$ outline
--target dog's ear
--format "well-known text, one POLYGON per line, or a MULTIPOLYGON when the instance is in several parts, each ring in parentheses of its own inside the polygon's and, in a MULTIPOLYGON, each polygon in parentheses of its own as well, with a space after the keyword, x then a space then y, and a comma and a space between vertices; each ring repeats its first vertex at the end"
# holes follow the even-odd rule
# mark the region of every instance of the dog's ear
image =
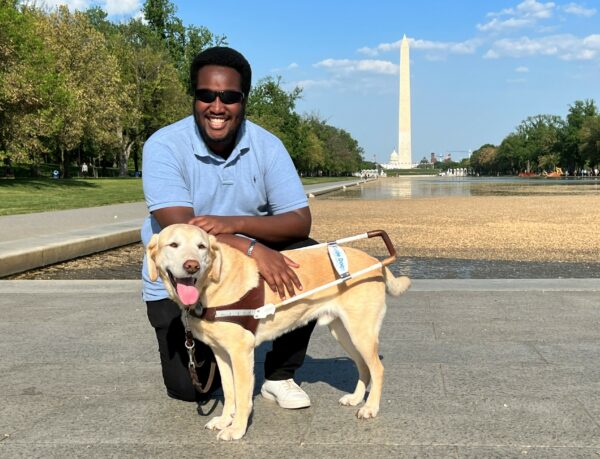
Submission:
POLYGON ((212 262, 211 270, 209 274, 209 280, 213 282, 218 283, 220 279, 222 264, 222 254, 217 240, 213 235, 208 235, 209 239, 210 249, 210 255, 212 262))
POLYGON ((155 282, 158 277, 158 273, 156 265, 155 259, 158 249, 158 243, 159 235, 154 233, 146 248, 146 258, 148 273, 151 281, 155 282))

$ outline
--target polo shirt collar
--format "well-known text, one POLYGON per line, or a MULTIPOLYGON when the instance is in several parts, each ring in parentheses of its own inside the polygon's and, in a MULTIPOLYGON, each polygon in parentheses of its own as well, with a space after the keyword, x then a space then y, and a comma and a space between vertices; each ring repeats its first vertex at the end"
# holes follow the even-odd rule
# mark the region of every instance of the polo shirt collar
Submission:
POLYGON ((210 150, 202 139, 197 125, 192 114, 191 120, 193 124, 194 134, 193 150, 196 156, 210 157, 220 162, 225 162, 227 163, 232 161, 242 154, 247 152, 250 148, 250 139, 246 125, 248 120, 244 119, 242 122, 239 129, 235 146, 229 157, 225 160, 221 157, 210 150))

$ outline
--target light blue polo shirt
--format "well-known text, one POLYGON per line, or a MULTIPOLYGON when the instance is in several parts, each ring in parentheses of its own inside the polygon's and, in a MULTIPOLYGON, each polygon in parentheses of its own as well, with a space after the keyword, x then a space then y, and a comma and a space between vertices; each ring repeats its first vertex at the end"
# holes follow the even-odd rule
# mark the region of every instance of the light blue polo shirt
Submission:
MULTIPOLYGON (((262 216, 279 214, 308 206, 308 202, 300 180, 288 152, 278 138, 259 126, 247 120, 242 122, 236 146, 227 160, 211 152, 202 141, 193 117, 189 116, 154 133, 144 144, 142 176, 145 199, 150 212, 166 207, 177 206, 192 207, 195 215, 246 216, 262 216)), ((169 297, 161 281, 153 282, 149 280, 144 256, 143 271, 143 300, 148 301, 159 300, 169 297)), ((153 233, 158 233, 161 229, 151 213, 144 222, 141 231, 142 241, 146 246, 153 233)))

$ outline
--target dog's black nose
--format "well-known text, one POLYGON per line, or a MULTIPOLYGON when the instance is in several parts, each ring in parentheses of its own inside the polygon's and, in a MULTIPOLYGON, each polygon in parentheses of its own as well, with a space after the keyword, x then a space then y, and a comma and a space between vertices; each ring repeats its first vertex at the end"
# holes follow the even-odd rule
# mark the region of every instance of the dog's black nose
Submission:
POLYGON ((200 268, 199 263, 195 260, 186 260, 183 266, 187 273, 192 274, 196 273, 199 269, 200 268))

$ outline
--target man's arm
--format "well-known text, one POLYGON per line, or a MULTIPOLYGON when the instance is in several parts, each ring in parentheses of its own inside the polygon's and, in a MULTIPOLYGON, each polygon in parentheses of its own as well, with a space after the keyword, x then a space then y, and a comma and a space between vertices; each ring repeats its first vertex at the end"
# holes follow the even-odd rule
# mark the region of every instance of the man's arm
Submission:
POLYGON ((216 216, 206 215, 192 218, 189 223, 200 227, 210 234, 242 234, 269 243, 275 243, 290 242, 305 239, 309 236, 312 220, 309 206, 277 215, 265 216, 216 216))

